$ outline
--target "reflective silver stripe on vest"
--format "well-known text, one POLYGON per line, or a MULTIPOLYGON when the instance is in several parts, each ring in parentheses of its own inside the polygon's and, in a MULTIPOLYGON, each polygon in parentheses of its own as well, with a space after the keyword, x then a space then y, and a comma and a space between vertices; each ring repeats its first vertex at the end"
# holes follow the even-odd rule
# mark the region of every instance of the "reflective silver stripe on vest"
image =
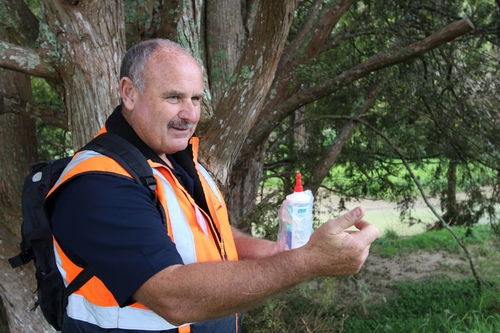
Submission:
POLYGON ((196 251, 194 239, 190 226, 182 210, 174 190, 172 186, 159 170, 153 169, 154 174, 159 178, 163 186, 165 194, 167 208, 172 230, 174 242, 178 251, 182 258, 185 265, 186 264, 196 262, 196 251))
POLYGON ((199 163, 198 164, 198 169, 211 188, 213 193, 216 195, 221 205, 224 206, 224 202, 220 196, 220 194, 218 190, 218 188, 215 182, 206 169, 199 163))
POLYGON ((94 151, 82 151, 82 152, 75 156, 65 168, 57 181, 54 185, 55 186, 59 185, 64 178, 66 174, 78 164, 90 158, 100 156, 105 156, 101 154, 94 151))
POLYGON ((169 323, 151 310, 141 309, 128 306, 121 308, 117 306, 107 307, 98 306, 87 301, 82 295, 72 294, 67 307, 67 315, 71 318, 93 324, 103 328, 111 329, 115 328, 123 329, 151 331, 159 331, 173 329, 177 327, 169 323))
MULTIPOLYGON (((68 299, 68 304, 66 310, 69 317, 73 319, 82 321, 96 325, 102 328, 113 328, 152 331, 157 331, 173 329, 177 327, 171 324, 161 317, 152 311, 144 309, 127 306, 122 308, 118 306, 99 306, 90 302, 81 295, 75 294, 71 294, 68 299)), ((67 287, 66 273, 61 264, 61 259, 54 244, 54 249, 57 266, 63 278, 65 284, 67 287)))

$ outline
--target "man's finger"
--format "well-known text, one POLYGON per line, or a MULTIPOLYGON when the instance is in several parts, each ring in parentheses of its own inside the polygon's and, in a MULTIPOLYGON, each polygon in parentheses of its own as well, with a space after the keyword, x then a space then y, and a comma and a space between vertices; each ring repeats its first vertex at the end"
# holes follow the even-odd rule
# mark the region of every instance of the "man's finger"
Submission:
POLYGON ((378 228, 372 224, 366 221, 363 220, 355 224, 355 226, 359 231, 358 233, 363 235, 364 238, 370 243, 374 241, 380 234, 380 232, 378 228))
POLYGON ((335 225, 339 232, 341 232, 359 222, 363 218, 364 214, 365 213, 363 208, 361 207, 357 207, 345 214, 333 220, 335 225))

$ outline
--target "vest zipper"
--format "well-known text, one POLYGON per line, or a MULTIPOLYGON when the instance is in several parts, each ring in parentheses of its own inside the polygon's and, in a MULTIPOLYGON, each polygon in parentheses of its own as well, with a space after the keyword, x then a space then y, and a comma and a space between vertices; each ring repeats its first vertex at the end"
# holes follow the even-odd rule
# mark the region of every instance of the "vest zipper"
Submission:
POLYGON ((213 240, 223 261, 227 261, 227 257, 224 240, 223 239, 215 224, 215 223, 206 212, 202 209, 198 207, 198 208, 203 214, 205 218, 208 222, 206 223, 209 225, 213 240))

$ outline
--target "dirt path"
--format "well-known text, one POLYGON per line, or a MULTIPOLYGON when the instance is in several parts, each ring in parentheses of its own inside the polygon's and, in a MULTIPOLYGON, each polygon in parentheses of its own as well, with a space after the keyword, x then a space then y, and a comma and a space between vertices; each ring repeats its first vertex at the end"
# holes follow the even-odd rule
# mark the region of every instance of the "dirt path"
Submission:
POLYGON ((462 278, 467 275, 471 275, 469 263, 466 259, 464 255, 440 251, 436 253, 431 253, 422 251, 418 251, 401 257, 389 258, 380 257, 371 254, 368 258, 360 272, 352 277, 342 278, 338 280, 338 288, 335 297, 341 304, 363 304, 365 305, 384 302, 394 292, 392 287, 396 281, 418 281, 427 279, 433 276, 444 276, 449 279, 462 278))

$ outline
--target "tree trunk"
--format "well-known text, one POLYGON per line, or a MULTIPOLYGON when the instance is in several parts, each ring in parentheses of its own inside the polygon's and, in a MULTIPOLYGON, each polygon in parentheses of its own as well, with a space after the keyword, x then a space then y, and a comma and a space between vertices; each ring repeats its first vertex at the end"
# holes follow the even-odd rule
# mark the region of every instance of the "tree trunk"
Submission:
POLYGON ((120 62, 125 48, 125 35, 124 30, 120 23, 124 21, 123 6, 122 1, 82 1, 77 5, 69 5, 62 1, 45 1, 45 12, 48 22, 58 22, 48 27, 60 46, 60 57, 65 60, 58 62, 56 70, 62 81, 60 93, 68 113, 69 127, 72 132, 74 149, 79 149, 96 134, 119 101, 118 83, 120 62))
POLYGON ((281 54, 284 48, 298 0, 284 0, 282 1, 259 1, 257 11, 262 14, 256 17, 254 26, 246 43, 245 51, 242 55, 234 74, 237 73, 226 92, 219 102, 216 114, 205 127, 206 131, 199 131, 203 138, 200 142, 200 147, 207 166, 216 176, 225 189, 229 183, 231 175, 240 152, 261 110, 275 74, 281 54), (281 18, 270 20, 269 17, 281 18))
MULTIPOLYGON (((259 189, 259 182, 255 180, 261 179, 264 161, 264 154, 257 150, 253 156, 254 159, 244 164, 234 167, 233 170, 231 179, 232 181, 229 185, 228 191, 229 195, 226 196, 227 205, 232 208, 229 213, 230 213, 231 223, 245 232, 250 232, 250 226, 244 223, 244 218, 252 211, 259 189)), ((263 150, 267 142, 265 142, 258 148, 263 150)))
MULTIPOLYGON (((28 311, 33 307, 35 300, 33 293, 36 289, 34 265, 28 265, 14 269, 11 268, 7 259, 19 254, 20 228, 22 219, 21 202, 21 194, 23 181, 29 170, 29 165, 37 160, 37 148, 35 132, 35 120, 15 114, 1 114, 0 119, 0 163, 2 170, 0 174, 0 245, 0 257, 4 260, 0 260, 0 291, 8 320, 11 332, 48 332, 53 331, 41 314, 40 310, 33 312, 28 311)), ((18 97, 22 100, 31 101, 31 88, 29 76, 11 71, 0 69, 0 91, 18 97)))

